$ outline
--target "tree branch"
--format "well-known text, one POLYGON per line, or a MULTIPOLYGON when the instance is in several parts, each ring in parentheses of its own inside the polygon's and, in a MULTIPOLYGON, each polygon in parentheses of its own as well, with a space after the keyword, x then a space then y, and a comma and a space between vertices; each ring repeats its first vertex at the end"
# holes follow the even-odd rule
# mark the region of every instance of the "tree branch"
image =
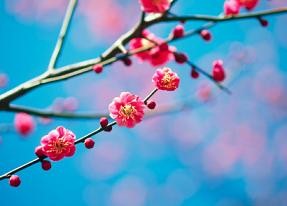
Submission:
MULTIPOLYGON (((185 36, 181 38, 175 39, 170 38, 165 41, 168 43, 192 36, 199 33, 201 30, 209 28, 213 26, 217 23, 229 21, 234 21, 244 19, 262 17, 260 16, 280 14, 287 12, 287 8, 283 8, 281 9, 276 9, 265 11, 246 14, 230 17, 220 17, 222 16, 204 18, 201 16, 177 17, 171 16, 173 17, 162 16, 152 20, 146 21, 141 21, 129 31, 125 34, 120 37, 112 46, 103 53, 102 58, 98 58, 84 61, 78 63, 65 66, 56 70, 54 70, 50 73, 45 73, 33 79, 28 81, 9 91, 1 95, 0 96, 0 110, 5 110, 10 102, 19 97, 25 94, 33 89, 38 87, 42 85, 67 79, 88 72, 92 70, 92 65, 100 63, 106 65, 113 63, 121 59, 114 56, 122 51, 118 47, 119 44, 125 45, 132 39, 136 37, 140 36, 142 30, 153 25, 157 23, 164 22, 168 22, 184 20, 202 20, 207 21, 211 19, 212 21, 205 24, 201 27, 197 29, 186 32, 185 36)), ((125 54, 128 56, 148 50, 154 47, 147 47, 125 54)))
POLYGON ((74 13, 78 0, 70 0, 69 4, 67 8, 66 12, 61 29, 59 34, 58 39, 51 57, 48 67, 48 71, 52 71, 57 64, 57 61, 60 55, 62 50, 62 46, 63 46, 67 31, 68 31, 72 17, 74 13))
POLYGON ((47 117, 71 119, 98 119, 102 117, 106 117, 110 116, 108 114, 94 113, 88 112, 82 113, 76 112, 78 113, 64 112, 56 112, 49 110, 32 108, 30 107, 26 107, 15 105, 9 105, 9 106, 6 110, 6 111, 11 112, 22 112, 37 116, 43 117, 47 117))
POLYGON ((242 14, 234 16, 225 16, 221 15, 217 16, 201 15, 181 16, 171 15, 173 16, 167 16, 159 21, 163 22, 167 22, 182 21, 203 21, 222 22, 231 21, 247 19, 257 18, 263 16, 267 16, 280 14, 285 13, 287 12, 287 7, 282 7, 284 8, 280 8, 269 10, 251 13, 242 14))

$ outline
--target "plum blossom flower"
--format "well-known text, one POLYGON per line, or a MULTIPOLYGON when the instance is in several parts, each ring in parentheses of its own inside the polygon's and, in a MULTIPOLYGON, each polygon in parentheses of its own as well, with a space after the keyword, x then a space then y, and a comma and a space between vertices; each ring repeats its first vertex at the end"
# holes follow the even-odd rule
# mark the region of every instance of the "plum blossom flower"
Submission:
POLYGON ((70 157, 74 154, 76 149, 75 144, 75 137, 74 133, 67 129, 61 126, 56 128, 56 129, 51 131, 41 139, 41 145, 43 154, 50 158, 51 160, 56 161, 60 160, 66 156, 66 157, 70 157))
POLYGON ((257 5, 259 1, 260 0, 225 0, 224 5, 224 12, 226 16, 235 15, 239 14, 241 6, 248 10, 250 10, 254 9, 257 5))
POLYGON ((24 113, 17 113, 15 116, 14 122, 14 126, 15 128, 20 134, 25 136, 29 134, 33 131, 35 127, 35 123, 31 115, 24 113))
POLYGON ((245 7, 247 10, 251 10, 255 8, 259 1, 260 0, 238 0, 240 5, 241 6, 245 7))
POLYGON ((144 109, 145 105, 143 101, 137 96, 128 92, 122 92, 119 97, 114 98, 113 100, 109 105, 109 110, 111 118, 115 119, 115 120, 119 126, 124 126, 130 128, 134 127, 137 124, 142 121, 144 114, 144 109))
POLYGON ((180 81, 180 79, 177 74, 167 67, 165 67, 161 69, 157 69, 155 73, 152 78, 152 80, 157 88, 160 90, 171 91, 173 91, 177 89, 179 85, 180 81))
POLYGON ((230 16, 239 14, 240 10, 240 5, 239 0, 226 0, 224 3, 224 13, 226 16, 230 16))
POLYGON ((170 0, 139 0, 139 2, 141 5, 142 10, 148 13, 163 13, 167 11, 170 7, 170 0))
POLYGON ((143 48, 151 47, 155 47, 152 49, 135 54, 136 57, 143 61, 147 61, 148 62, 153 66, 159 66, 165 64, 170 60, 173 59, 173 48, 166 44, 160 39, 153 34, 146 30, 145 30, 143 34, 144 38, 136 38, 132 39, 130 43, 130 47, 131 51, 143 48), (158 45, 160 46, 155 46, 158 45))

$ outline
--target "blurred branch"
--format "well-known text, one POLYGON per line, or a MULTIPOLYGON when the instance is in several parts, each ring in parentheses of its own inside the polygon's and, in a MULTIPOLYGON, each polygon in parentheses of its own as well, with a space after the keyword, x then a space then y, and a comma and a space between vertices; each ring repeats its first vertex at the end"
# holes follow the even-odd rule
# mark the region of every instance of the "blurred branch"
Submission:
POLYGON ((75 10, 78 0, 70 0, 69 4, 67 8, 66 12, 61 29, 59 34, 58 39, 51 57, 48 67, 48 71, 52 71, 56 65, 57 63, 57 61, 61 53, 65 38, 70 25, 71 20, 75 10))
POLYGON ((32 108, 30 107, 26 107, 15 105, 9 105, 9 106, 6 111, 15 112, 22 112, 37 116, 44 117, 64 118, 69 119, 98 119, 102 117, 107 117, 110 115, 106 114, 94 113, 88 112, 82 113, 76 112, 78 113, 66 112, 56 112, 49 110, 32 108))

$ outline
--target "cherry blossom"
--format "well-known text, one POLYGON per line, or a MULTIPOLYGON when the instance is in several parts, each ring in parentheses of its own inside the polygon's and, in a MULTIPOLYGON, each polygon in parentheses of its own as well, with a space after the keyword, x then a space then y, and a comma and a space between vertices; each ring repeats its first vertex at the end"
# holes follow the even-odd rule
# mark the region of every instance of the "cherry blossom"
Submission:
POLYGON ((167 67, 165 67, 161 69, 157 69, 155 73, 152 78, 152 80, 157 88, 160 90, 171 91, 173 91, 177 89, 179 85, 180 81, 180 79, 177 74, 167 67))
POLYGON ((251 10, 255 8, 259 1, 260 0, 238 0, 240 5, 241 6, 245 7, 247 10, 251 10))
POLYGON ((65 128, 60 126, 50 132, 41 139, 41 143, 43 154, 50 158, 52 160, 56 161, 60 160, 66 156, 66 157, 70 157, 74 154, 76 149, 75 144, 75 135, 69 130, 65 128))
POLYGON ((33 131, 35 127, 35 123, 31 115, 24 113, 19 113, 15 115, 14 124, 15 128, 20 134, 25 136, 29 134, 33 131))
POLYGON ((239 0, 226 0, 224 3, 224 14, 227 16, 235 15, 239 14, 240 10, 240 5, 238 1, 239 0))
POLYGON ((146 48, 153 47, 152 49, 135 54, 136 57, 143 61, 147 61, 148 62, 153 66, 160 66, 165 64, 172 59, 173 59, 173 52, 174 48, 170 47, 169 45, 165 44, 163 40, 157 37, 152 33, 148 32, 150 31, 145 30, 143 33, 143 38, 135 38, 130 41, 130 47, 131 51, 136 50, 143 48, 146 48))
POLYGON ((124 126, 130 128, 134 127, 137 124, 142 121, 144 114, 144 109, 145 105, 143 101, 137 96, 128 92, 122 92, 119 97, 114 98, 114 100, 109 105, 109 109, 111 118, 115 119, 118 125, 120 126, 124 126))
POLYGON ((142 10, 148 13, 163 13, 167 11, 170 7, 170 0, 139 0, 142 10))

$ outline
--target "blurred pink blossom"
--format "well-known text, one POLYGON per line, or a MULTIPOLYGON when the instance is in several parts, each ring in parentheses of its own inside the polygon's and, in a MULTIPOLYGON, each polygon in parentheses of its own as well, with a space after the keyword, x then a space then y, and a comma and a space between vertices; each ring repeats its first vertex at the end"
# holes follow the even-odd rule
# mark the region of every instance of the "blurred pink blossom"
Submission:
POLYGON ((61 127, 58 127, 54 130, 50 131, 47 135, 43 136, 41 140, 41 145, 43 153, 52 160, 54 161, 58 161, 64 158, 64 157, 68 157, 73 156, 76 150, 75 143, 76 136, 69 130, 65 128, 60 126, 61 127))
POLYGON ((147 190, 144 182, 136 177, 128 176, 128 177, 121 179, 114 187, 111 194, 110 205, 117 206, 144 206, 146 198, 147 192, 147 190))
POLYGON ((111 141, 107 141, 99 142, 96 145, 96 149, 90 152, 85 155, 82 161, 83 169, 84 174, 88 177, 94 179, 106 179, 112 177, 118 173, 122 168, 126 158, 126 149, 122 143, 118 143, 111 141))
MULTIPOLYGON (((86 0, 84 1, 79 1, 77 10, 76 14, 76 18, 84 22, 91 33, 95 36, 107 40, 107 38, 118 36, 123 32, 126 27, 126 20, 132 15, 136 15, 140 9, 138 2, 135 4, 128 4, 124 5, 119 2, 111 0, 86 0), (127 13, 126 10, 129 10, 129 15, 124 15, 122 14, 127 13), (138 6, 138 11, 133 7, 138 6), (106 15, 106 11, 109 11, 109 15, 106 15)), ((68 0, 52 0, 46 1, 24 0, 5 0, 6 6, 7 11, 17 16, 20 20, 36 22, 48 24, 53 24, 61 22, 65 11, 68 4, 68 0)))
POLYGON ((7 75, 3 73, 0 73, 0 88, 5 87, 7 85, 8 79, 7 75))
POLYGON ((170 7, 170 0, 139 0, 139 1, 141 5, 142 10, 148 13, 163 13, 167 11, 170 7))
POLYGON ((14 122, 14 126, 17 132, 18 132, 22 135, 25 136, 29 134, 34 130, 35 126, 35 122, 32 116, 28 114, 24 113, 18 113, 15 115, 14 122))

